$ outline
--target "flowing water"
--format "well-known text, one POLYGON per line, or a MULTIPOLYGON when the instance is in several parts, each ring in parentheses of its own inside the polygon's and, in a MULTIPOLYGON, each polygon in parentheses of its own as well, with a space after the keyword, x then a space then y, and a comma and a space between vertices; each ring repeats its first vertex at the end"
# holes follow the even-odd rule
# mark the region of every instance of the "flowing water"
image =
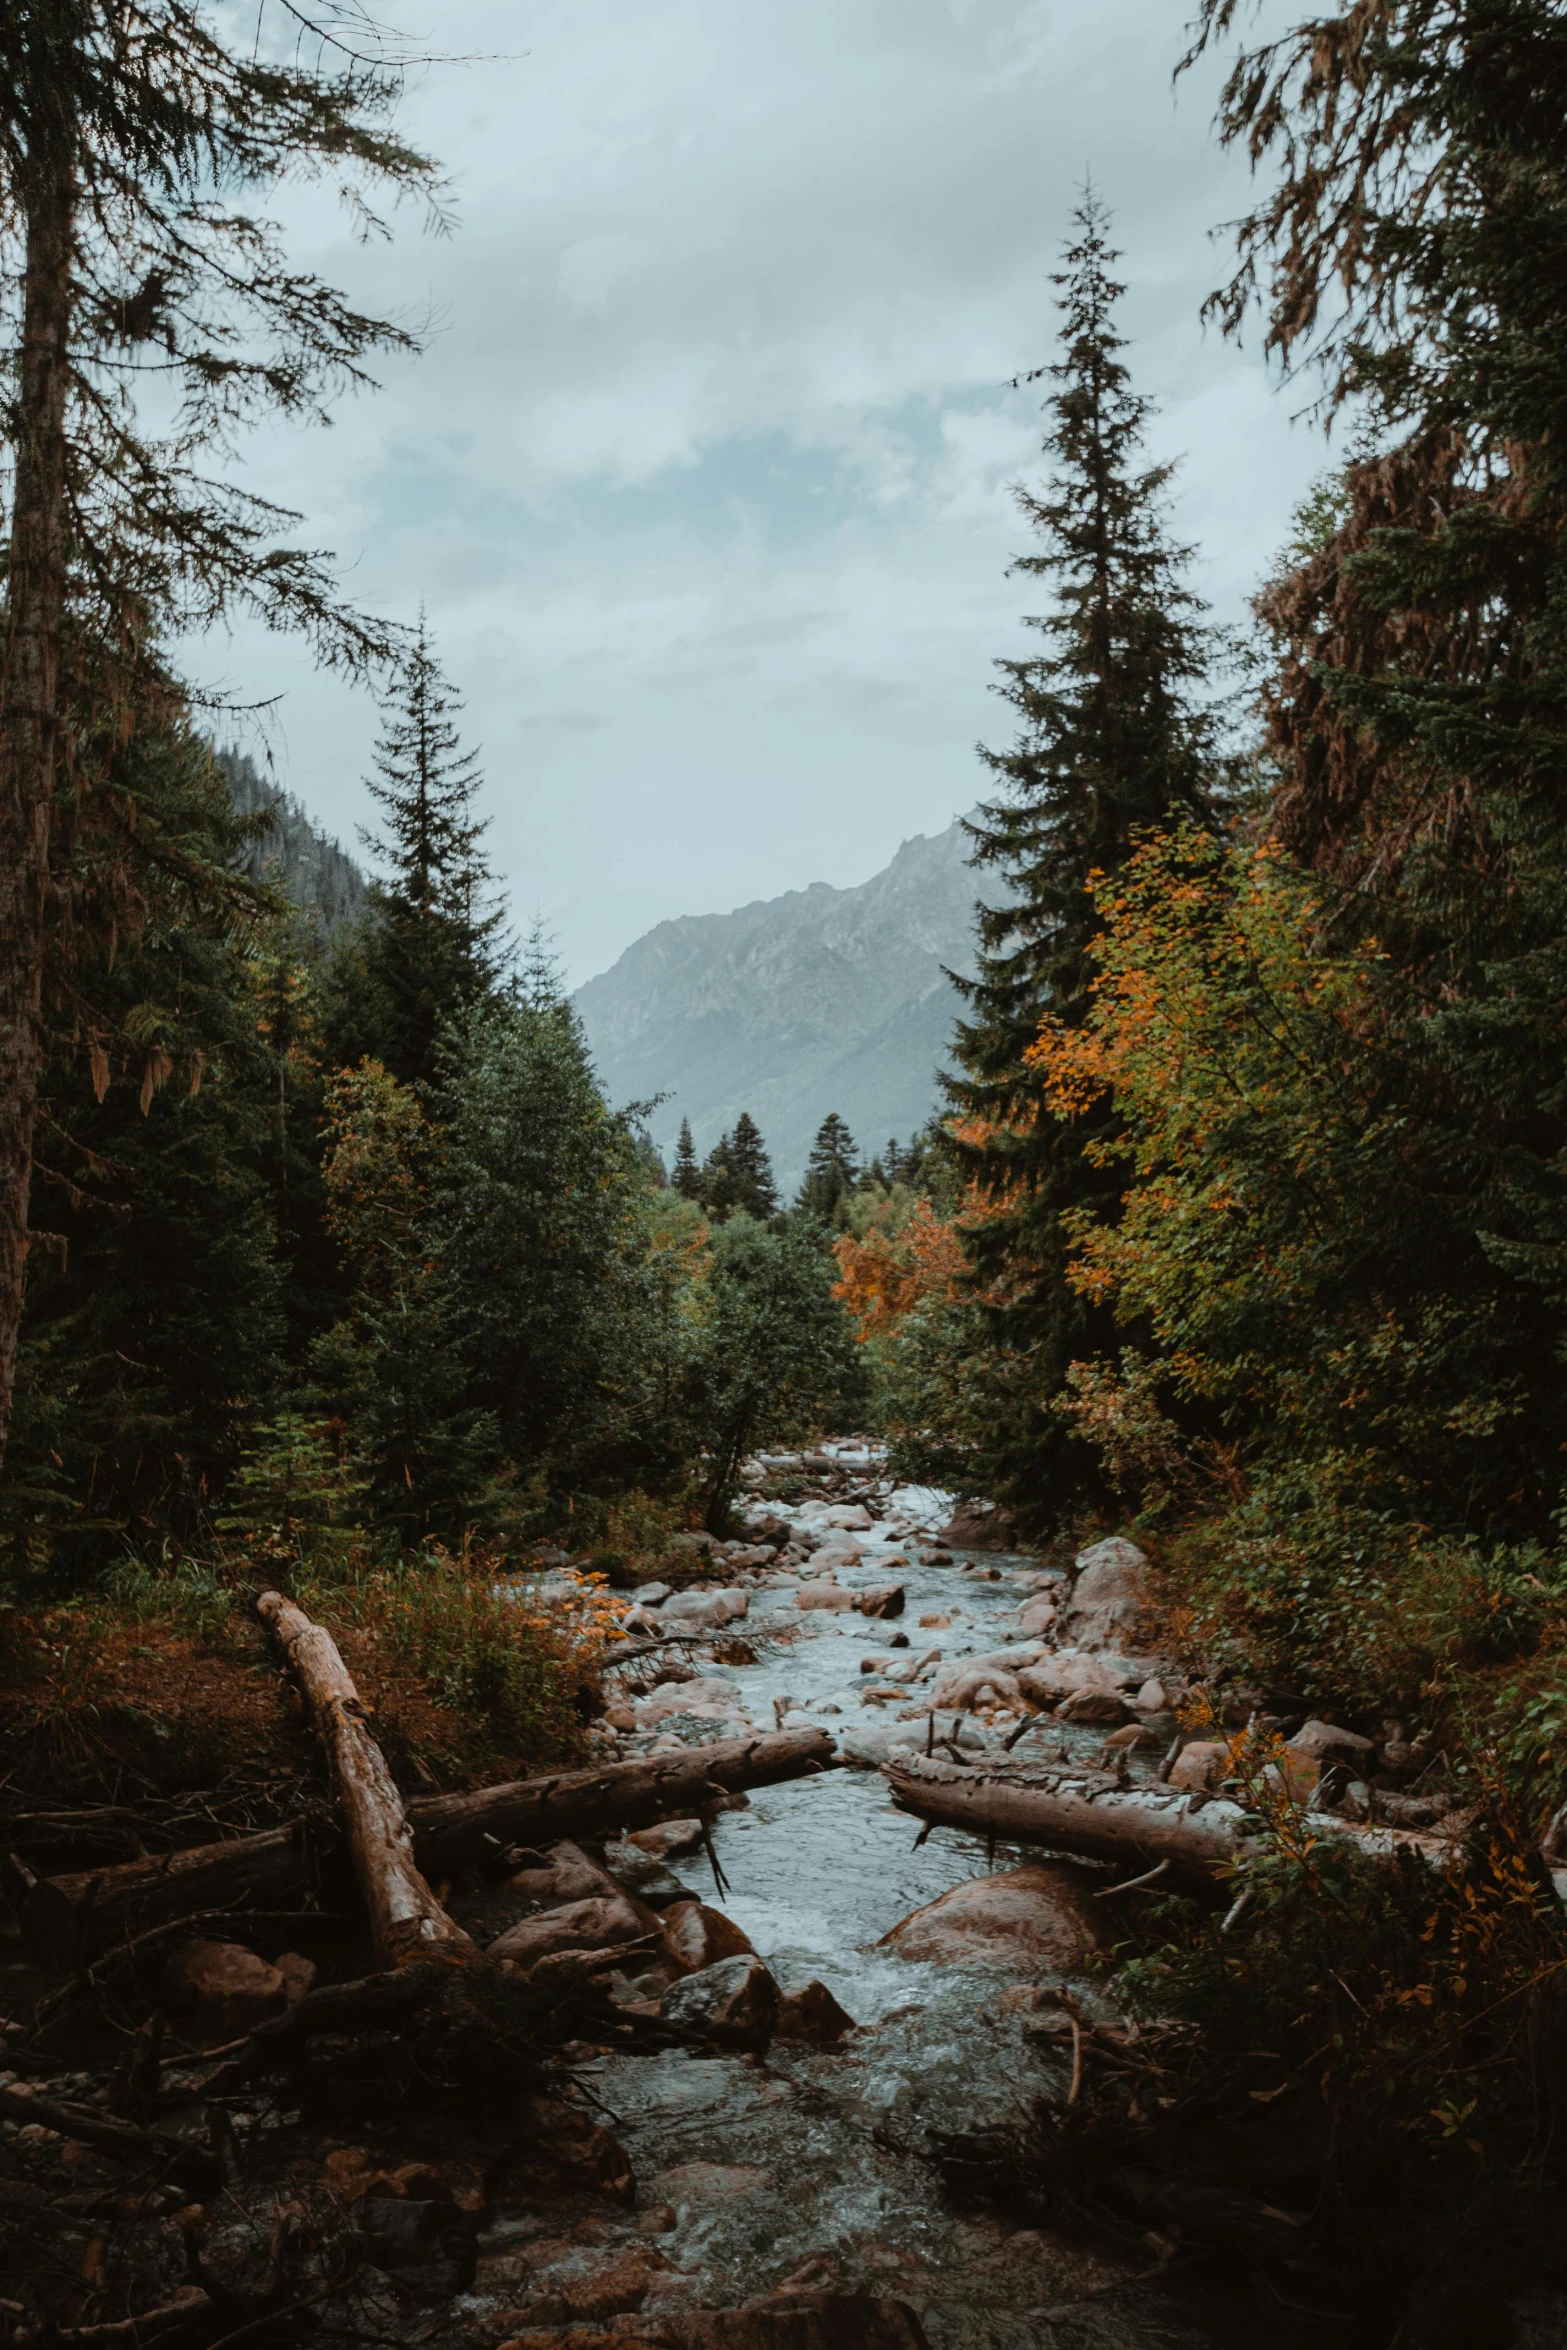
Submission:
MULTIPOLYGON (((959 2203, 930 2155, 936 2136, 1008 2123, 1046 2091, 1065 2092, 1065 2058, 1024 2035, 1033 1970, 910 1962, 880 1947, 882 1937, 913 1910, 969 1879, 1037 1857, 938 1828, 917 1845, 918 1823, 893 1809, 880 1772, 860 1766, 762 1791, 718 1821, 713 1838, 726 1889, 716 1892, 703 1859, 680 1864, 685 1884, 739 1923, 786 1990, 822 1980, 861 2028, 831 2052, 775 2042, 765 2056, 601 2055, 580 2073, 635 2161, 639 2210, 624 2226, 671 2264, 656 2298, 730 2306, 790 2282, 889 2294, 915 2308, 935 2350, 1212 2350, 1255 2341, 1261 2324, 1279 2350, 1294 2338, 1276 2311, 1161 2265, 1155 2249, 1098 2246, 959 2203)), ((816 1721, 867 1760, 895 1738, 924 1739, 924 1723, 898 1723, 898 1705, 863 1706, 862 1657, 902 1663, 937 1645, 947 1659, 1015 1644, 1017 1605, 1038 1582, 1037 1561, 959 1555, 948 1565, 928 1564, 877 1532, 861 1536, 864 1564, 838 1576, 849 1589, 890 1579, 882 1559, 896 1549, 908 1607, 898 1623, 798 1611, 790 1589, 755 1590, 741 1632, 755 1662, 700 1665, 703 1682, 725 1681, 752 1724, 816 1721), (895 1631, 907 1631, 909 1650, 889 1648, 895 1631)), ((1051 1727, 1029 1742, 1097 1755, 1104 1734, 1051 1727)), ((744 1721, 677 1717, 666 1729, 679 1737, 735 1736, 744 1721)))

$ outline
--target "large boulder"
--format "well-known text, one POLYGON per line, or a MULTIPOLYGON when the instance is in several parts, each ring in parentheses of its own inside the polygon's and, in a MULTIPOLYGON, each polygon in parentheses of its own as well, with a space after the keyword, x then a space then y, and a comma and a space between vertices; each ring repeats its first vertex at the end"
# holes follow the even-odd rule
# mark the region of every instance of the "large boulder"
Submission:
POLYGON ((1062 1640, 1080 1648, 1132 1650, 1149 1645, 1156 1630, 1147 1556, 1125 1538, 1113 1537, 1093 1545, 1077 1556, 1075 1579, 1059 1620, 1062 1640))
POLYGON ((938 1678, 931 1692, 930 1709, 934 1713, 971 1711, 988 1706, 1003 1706, 1019 1712, 1025 1710, 1025 1700, 1018 1676, 1000 1666, 960 1659, 946 1668, 938 1678))
POLYGON ((691 1897, 671 1903, 663 1912, 663 1948, 666 1955, 686 1975, 698 1973, 726 1959, 751 1954, 754 1948, 740 1927, 722 1913, 691 1897))
POLYGON ((867 1531, 873 1527, 874 1521, 868 1509, 860 1504, 830 1506, 823 1514, 822 1522, 828 1526, 844 1530, 867 1531))
POLYGON ((1363 1772, 1372 1766, 1376 1746, 1372 1739, 1313 1717, 1287 1742, 1292 1753, 1318 1763, 1339 1762, 1348 1764, 1363 1772))
POLYGON ((1107 1922, 1080 1876, 1062 1865, 1039 1863, 962 1884, 911 1914, 882 1937, 880 1946, 903 1958, 1062 1974, 1079 1971, 1087 1958, 1107 1941, 1107 1922))
POLYGON ((241 2037, 289 2003, 287 1983, 280 1970, 241 1944, 210 1939, 193 1939, 177 1945, 164 1964, 163 1976, 164 2002, 179 2019, 186 2038, 212 2044, 241 2037))
POLYGON ((659 1609, 659 1623, 664 1631, 705 1631, 716 1630, 747 1615, 749 1608, 749 1595, 740 1589, 719 1588, 715 1590, 689 1590, 673 1594, 659 1609))
POLYGON ((1018 1612, 1018 1627, 1027 1636, 1037 1637, 1051 1632, 1056 1624, 1059 1612, 1056 1599, 1052 1594, 1040 1592, 1036 1594, 1024 1603, 1018 1612))
POLYGON ((954 1549, 1008 1551, 1015 1547, 1015 1525, 1008 1512, 994 1504, 979 1499, 960 1503, 935 1537, 938 1542, 954 1549))
POLYGON ((731 1957, 683 1979, 664 1994, 659 2011, 663 2022, 720 2046, 758 2050, 767 2044, 775 2029, 780 2001, 777 1983, 759 1958, 752 1953, 731 1957))
POLYGON ((899 1582, 863 1588, 856 1596, 855 1603, 859 1612, 869 1618, 890 1619, 900 1616, 904 1613, 906 1601, 904 1586, 899 1582))
POLYGON ((642 1903, 618 1889, 612 1894, 576 1901, 523 1920, 500 1935, 487 1948, 491 1960, 508 1960, 525 1968, 554 1953, 600 1950, 660 1932, 659 1916, 642 1903))

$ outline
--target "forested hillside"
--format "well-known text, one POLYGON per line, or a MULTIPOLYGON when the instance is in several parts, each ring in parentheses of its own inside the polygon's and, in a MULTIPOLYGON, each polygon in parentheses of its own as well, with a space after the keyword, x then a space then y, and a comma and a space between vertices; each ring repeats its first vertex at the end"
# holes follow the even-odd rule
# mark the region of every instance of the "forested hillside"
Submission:
POLYGON ((1061 229, 1050 332, 1015 387, 1039 402, 1041 448, 1016 490, 1020 618, 972 815, 865 882, 659 926, 573 1001, 490 851, 486 770, 432 627, 364 613, 232 462, 247 426, 316 418, 418 339, 300 269, 289 190, 337 191, 361 233, 407 202, 449 226, 440 176, 398 127, 407 60, 366 19, 258 21, 175 0, 28 0, 0 20, 0 327, 8 369, 0 774, 0 2330, 37 2350, 419 2341, 437 2350, 1050 2350, 1063 2341, 1539 2350, 1567 2339, 1567 507, 1567 11, 1558 0, 1356 0, 1259 44, 1239 0, 1200 0, 1186 70, 1224 60, 1217 137, 1251 162, 1256 193, 1206 317, 1320 397, 1325 466, 1282 547, 1259 545, 1248 631, 1217 627, 1175 519, 1108 195, 1088 183, 1061 229), (229 753, 178 649, 242 618, 292 632, 377 701, 367 879, 229 753))

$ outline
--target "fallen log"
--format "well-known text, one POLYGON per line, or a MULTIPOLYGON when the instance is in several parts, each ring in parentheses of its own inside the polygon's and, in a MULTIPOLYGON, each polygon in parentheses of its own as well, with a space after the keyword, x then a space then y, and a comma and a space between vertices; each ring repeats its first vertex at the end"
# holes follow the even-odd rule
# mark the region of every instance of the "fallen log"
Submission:
MULTIPOLYGON (((1190 1884, 1213 1887, 1222 1883, 1260 1846, 1253 1815, 1228 1798, 1174 1790, 1162 1784, 1127 1786, 1112 1774, 1073 1773, 1043 1766, 959 1764, 905 1749, 895 1752, 883 1767, 896 1806, 924 1820, 998 1840, 1045 1846, 1053 1850, 1150 1869, 1166 1863, 1170 1874, 1190 1884)), ((1306 1813, 1304 1826, 1311 1835, 1349 1839, 1373 1857, 1388 1858, 1397 1850, 1412 1851, 1439 1864, 1451 1857, 1452 1841, 1439 1836, 1350 1823, 1333 1814, 1306 1813)))
POLYGON ((305 1883, 308 1858, 297 1828, 286 1828, 101 1868, 38 1879, 29 1890, 20 1910, 25 1946, 34 1963, 54 1973, 71 1970, 170 1921, 200 1911, 285 1905, 305 1883))
MULTIPOLYGON (((716 1794, 764 1786, 827 1768, 837 1760, 829 1734, 812 1731, 762 1735, 576 1772, 557 1773, 453 1796, 422 1799, 408 1806, 418 1868, 437 1880, 511 1842, 552 1841, 647 1825, 663 1818, 689 1816, 711 1804, 716 1794)), ((203 1930, 222 1931, 222 1912, 282 1907, 307 1884, 310 1857, 302 1839, 290 1828, 105 1868, 38 1880, 22 1904, 22 1925, 30 1957, 51 1973, 80 1968, 113 1951, 128 1951, 165 1926, 198 1918, 203 1930)))
POLYGON ((420 1860, 433 1875, 445 1875, 484 1856, 487 1849, 510 1843, 538 1844, 649 1825, 662 1819, 695 1815, 711 1805, 716 1795, 773 1784, 833 1766, 838 1759, 831 1735, 815 1730, 764 1734, 483 1789, 470 1794, 421 1799, 410 1807, 420 1860))
POLYGON ((350 1855, 369 1918, 372 1950, 379 1966, 390 1970, 410 1960, 438 1957, 465 1963, 478 1955, 471 1939, 446 1913, 414 1860, 414 1833, 384 1757, 371 1732, 357 1689, 331 1636, 279 1593, 267 1592, 257 1602, 257 1612, 272 1633, 301 1686, 331 1769, 350 1855))

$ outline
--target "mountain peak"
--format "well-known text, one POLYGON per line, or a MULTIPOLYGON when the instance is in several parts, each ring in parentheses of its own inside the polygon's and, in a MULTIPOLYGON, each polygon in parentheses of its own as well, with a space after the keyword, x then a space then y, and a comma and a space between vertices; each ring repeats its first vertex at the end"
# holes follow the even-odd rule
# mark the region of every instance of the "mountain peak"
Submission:
POLYGON ((906 839, 885 869, 859 885, 819 882, 721 914, 686 915, 661 923, 627 948, 612 969, 587 982, 574 997, 604 1086, 613 1101, 668 1096, 649 1121, 654 1138, 668 1152, 685 1117, 704 1154, 747 1108, 758 1122, 785 1190, 798 1184, 816 1128, 832 1110, 841 1113, 867 1154, 918 1129, 938 1104, 937 1069, 947 1061, 959 997, 944 972, 973 970, 975 889, 963 827, 956 821, 940 834, 906 839))

